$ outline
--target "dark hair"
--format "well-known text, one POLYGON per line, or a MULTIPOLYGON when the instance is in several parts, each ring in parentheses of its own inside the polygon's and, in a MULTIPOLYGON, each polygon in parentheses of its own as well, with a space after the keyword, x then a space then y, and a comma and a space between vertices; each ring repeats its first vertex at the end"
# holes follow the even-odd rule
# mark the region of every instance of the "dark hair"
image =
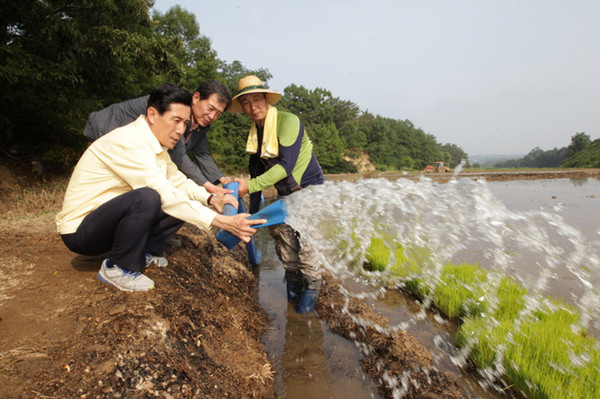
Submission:
POLYGON ((226 103, 225 110, 230 106, 232 99, 232 95, 230 90, 227 86, 220 82, 216 80, 207 80, 200 85, 197 91, 200 95, 200 99, 203 100, 209 98, 213 93, 217 94, 220 101, 226 103))
POLYGON ((169 110, 172 103, 183 104, 189 107, 192 101, 192 94, 186 90, 172 84, 162 84, 157 86, 151 91, 148 101, 147 107, 153 107, 158 111, 160 115, 169 110))

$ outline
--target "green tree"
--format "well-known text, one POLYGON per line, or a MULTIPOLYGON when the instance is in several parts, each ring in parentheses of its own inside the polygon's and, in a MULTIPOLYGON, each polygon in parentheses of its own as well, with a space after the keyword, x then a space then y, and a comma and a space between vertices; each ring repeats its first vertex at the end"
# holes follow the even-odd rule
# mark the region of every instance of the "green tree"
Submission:
POLYGON ((573 157, 574 155, 588 147, 591 143, 590 136, 584 133, 585 132, 580 132, 571 137, 571 143, 567 148, 567 152, 566 154, 568 158, 573 157))
MULTIPOLYGON (((337 104, 338 110, 342 109, 338 100, 333 98, 331 92, 320 88, 309 90, 303 87, 292 84, 284 89, 284 95, 277 105, 280 109, 289 111, 299 117, 313 142, 315 152, 323 168, 326 173, 338 173, 356 170, 355 168, 343 159, 345 143, 340 137, 334 119, 337 104)), ((341 119, 341 110, 339 115, 341 119)))
POLYGON ((34 156, 44 161, 59 161, 65 164, 74 163, 85 143, 79 136, 89 113, 107 104, 146 93, 160 81, 178 81, 181 77, 179 69, 171 56, 172 41, 154 33, 149 15, 150 2, 143 0, 83 0, 79 1, 51 0, 24 0, 16 2, 3 2, 0 9, 1 19, 5 26, 0 49, 0 100, 3 106, 0 112, 0 137, 4 146, 12 148, 22 158, 34 156))
POLYGON ((229 87, 233 94, 236 94, 238 81, 242 78, 249 75, 255 75, 264 83, 266 87, 269 87, 268 82, 272 77, 272 75, 266 67, 255 70, 246 68, 240 61, 236 60, 228 64, 226 63, 221 63, 219 70, 220 79, 229 87))
POLYGON ((524 157, 520 159, 503 161, 494 164, 495 167, 510 168, 519 168, 530 167, 534 168, 553 167, 559 167, 566 158, 567 151, 565 147, 559 149, 555 148, 551 150, 545 151, 537 147, 532 150, 524 157))
POLYGON ((279 103, 283 107, 298 116, 306 125, 326 124, 333 122, 334 106, 331 104, 332 98, 331 92, 324 89, 318 88, 314 90, 309 90, 303 87, 292 84, 284 89, 284 95, 279 103))
POLYGON ((367 138, 363 130, 364 126, 361 125, 360 120, 356 119, 350 121, 343 124, 339 131, 340 136, 344 141, 346 150, 353 151, 361 149, 367 146, 367 138))
POLYGON ((327 124, 311 124, 311 130, 306 130, 314 143, 314 151, 322 167, 326 173, 342 173, 356 170, 341 157, 344 149, 343 141, 339 137, 339 135, 334 123, 331 122, 327 124))
POLYGON ((443 153, 434 135, 427 134, 420 129, 416 129, 417 144, 415 147, 416 152, 415 156, 415 160, 417 163, 419 169, 423 168, 427 165, 440 160, 443 160, 443 153))
MULTIPOLYGON (((0 33, 2 40, 0 51, 0 100, 3 106, 0 112, 0 137, 3 147, 23 158, 32 157, 69 166, 74 163, 87 143, 81 134, 89 113, 113 103, 146 94, 159 83, 170 82, 194 91, 203 80, 214 78, 221 80, 235 93, 239 78, 251 74, 256 75, 267 84, 272 75, 266 68, 250 70, 237 61, 228 64, 218 59, 209 39, 201 34, 195 15, 176 5, 164 13, 154 12, 150 17, 151 0, 26 0, 10 2, 5 0, 0 3, 0 19, 6 28, 0 33)), ((335 97, 329 90, 322 88, 311 90, 292 84, 283 90, 283 97, 277 107, 300 116, 314 143, 314 147, 327 173, 353 171, 353 167, 343 160, 343 155, 360 155, 366 152, 379 169, 419 168, 436 160, 445 160, 452 164, 458 161, 462 150, 450 144, 441 147, 434 137, 416 128, 411 122, 380 117, 361 111, 355 103, 335 97)), ((227 113, 213 125, 209 137, 212 153, 225 171, 232 173, 246 170, 248 157, 244 150, 250 120, 243 115, 227 113)), ((585 136, 574 136, 571 150, 582 152, 585 136)))
POLYGON ((338 131, 347 123, 351 122, 357 118, 360 112, 358 105, 350 101, 346 100, 341 100, 339 97, 328 99, 329 104, 333 107, 333 121, 338 131))
POLYGON ((357 117, 343 124, 339 130, 340 137, 346 144, 346 148, 345 153, 351 156, 360 156, 361 151, 365 150, 368 143, 367 133, 370 128, 370 124, 374 117, 373 115, 368 112, 361 112, 357 117))
POLYGON ((183 77, 180 82, 174 82, 192 91, 196 90, 200 83, 205 80, 217 78, 217 70, 220 65, 216 52, 211 46, 211 42, 209 38, 200 34, 200 29, 195 15, 177 5, 163 13, 157 11, 153 12, 152 20, 155 26, 155 30, 160 36, 170 40, 173 47, 172 52, 183 77))
POLYGON ((467 160, 468 156, 466 152, 460 147, 454 144, 447 143, 441 146, 441 150, 449 154, 450 158, 451 159, 447 160, 449 168, 455 168, 459 165, 462 160, 467 160))
POLYGON ((596 139, 588 145, 583 149, 567 159, 562 163, 561 167, 574 168, 600 168, 600 139, 596 139))
POLYGON ((249 157, 245 150, 246 148, 246 143, 251 121, 245 114, 226 112, 212 125, 210 133, 208 136, 211 153, 217 164, 224 173, 231 175, 248 172, 248 163, 249 157))

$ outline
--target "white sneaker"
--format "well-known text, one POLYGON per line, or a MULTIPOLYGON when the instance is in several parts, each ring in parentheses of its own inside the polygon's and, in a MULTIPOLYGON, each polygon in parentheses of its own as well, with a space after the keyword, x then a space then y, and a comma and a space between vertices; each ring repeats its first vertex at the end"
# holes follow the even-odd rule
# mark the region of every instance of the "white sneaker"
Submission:
POLYGON ((146 267, 148 267, 153 264, 154 264, 160 267, 165 267, 168 265, 168 261, 165 257, 155 256, 151 255, 149 251, 146 251, 145 257, 146 263, 146 267))
POLYGON ((103 262, 100 270, 97 275, 100 281, 114 286, 123 291, 147 291, 154 288, 154 282, 150 278, 139 272, 134 272, 126 270, 116 265, 112 267, 108 267, 108 258, 103 261, 103 262))

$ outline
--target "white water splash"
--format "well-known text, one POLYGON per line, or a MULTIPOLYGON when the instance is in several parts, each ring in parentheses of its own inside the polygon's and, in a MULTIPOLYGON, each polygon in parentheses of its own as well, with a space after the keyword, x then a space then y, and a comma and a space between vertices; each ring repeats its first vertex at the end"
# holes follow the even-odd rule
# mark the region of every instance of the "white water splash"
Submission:
MULTIPOLYGON (((321 262, 335 277, 356 283, 364 288, 357 290, 354 283, 352 294, 359 297, 380 297, 389 286, 399 286, 402 280, 387 271, 371 272, 363 269, 372 237, 382 238, 392 253, 389 265, 395 264, 394 251, 395 245, 422 250, 428 255, 420 260, 428 264, 423 270, 426 281, 433 287, 439 280, 442 267, 449 263, 464 263, 477 264, 487 270, 490 281, 499 281, 502 276, 508 276, 528 290, 526 313, 538 308, 543 298, 561 296, 581 312, 581 328, 599 330, 600 298, 597 289, 600 272, 600 243, 587 241, 579 231, 566 223, 561 215, 561 207, 521 212, 508 210, 504 204, 495 198, 484 180, 454 179, 444 185, 423 177, 419 182, 403 179, 393 181, 382 179, 370 179, 353 182, 327 182, 323 185, 310 187, 285 199, 289 215, 287 220, 316 250, 321 262)), ((465 360, 454 356, 452 360, 459 364, 465 360)), ((426 298, 424 307, 431 305, 431 298, 426 298)), ((498 299, 488 298, 492 306, 498 299)))

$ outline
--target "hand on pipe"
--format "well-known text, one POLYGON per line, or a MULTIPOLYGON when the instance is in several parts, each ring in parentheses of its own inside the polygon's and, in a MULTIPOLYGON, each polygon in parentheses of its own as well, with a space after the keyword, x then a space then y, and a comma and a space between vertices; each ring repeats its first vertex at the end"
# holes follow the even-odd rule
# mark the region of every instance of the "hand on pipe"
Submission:
POLYGON ((222 195, 230 193, 233 193, 233 190, 232 190, 218 186, 215 185, 209 182, 206 182, 203 186, 208 192, 217 195, 221 194, 222 195))
MULTIPOLYGON (((237 209, 239 205, 238 201, 233 195, 227 194, 218 194, 214 196, 210 202, 210 206, 211 204, 219 213, 223 213, 223 206, 228 203, 235 207, 237 209)), ((227 191, 233 192, 231 189, 227 191)))
POLYGON ((265 219, 256 219, 250 220, 246 218, 251 215, 247 213, 240 213, 232 216, 218 215, 213 219, 212 226, 225 230, 237 237, 246 243, 250 242, 251 236, 258 231, 250 226, 257 224, 263 224, 268 221, 265 219))
POLYGON ((220 178, 219 181, 222 185, 224 185, 233 181, 232 177, 224 176, 220 178))
POLYGON ((241 198, 248 193, 248 180, 241 178, 235 178, 235 181, 237 181, 239 185, 238 191, 238 195, 240 199, 241 198))

